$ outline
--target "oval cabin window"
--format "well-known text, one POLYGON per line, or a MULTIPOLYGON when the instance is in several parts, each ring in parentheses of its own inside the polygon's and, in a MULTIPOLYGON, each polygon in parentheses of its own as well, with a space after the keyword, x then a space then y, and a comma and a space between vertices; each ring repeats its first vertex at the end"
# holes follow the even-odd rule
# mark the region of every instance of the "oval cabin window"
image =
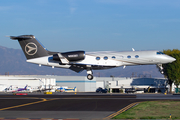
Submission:
POLYGON ((127 55, 127 58, 131 58, 130 54, 128 57, 127 55))
POLYGON ((112 55, 112 59, 115 59, 117 57, 113 56, 112 55))
POLYGON ((96 60, 100 60, 100 57, 96 57, 96 60))
POLYGON ((107 60, 109 58, 106 56, 105 55, 104 60, 107 60))
POLYGON ((139 58, 139 55, 136 55, 135 58, 139 58))

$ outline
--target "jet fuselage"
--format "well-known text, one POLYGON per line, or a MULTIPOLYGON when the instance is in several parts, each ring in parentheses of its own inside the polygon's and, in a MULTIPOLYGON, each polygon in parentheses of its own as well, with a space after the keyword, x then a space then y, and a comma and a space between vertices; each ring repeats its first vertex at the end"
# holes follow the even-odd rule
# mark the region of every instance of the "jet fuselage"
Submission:
POLYGON ((169 63, 170 63, 176 60, 172 57, 166 55, 159 51, 135 51, 133 48, 133 51, 121 52, 108 51, 92 52, 79 51, 63 52, 65 53, 57 52, 53 52, 49 51, 39 43, 33 35, 22 35, 20 36, 10 36, 11 39, 16 40, 20 43, 22 49, 27 59, 27 62, 38 64, 39 64, 39 66, 43 65, 47 66, 51 66, 52 68, 57 67, 64 68, 68 68, 76 72, 80 72, 84 70, 87 70, 87 77, 90 81, 91 80, 93 79, 93 75, 92 70, 108 69, 111 68, 123 66, 138 65, 144 65, 157 64, 157 65, 162 71, 162 64, 169 63))

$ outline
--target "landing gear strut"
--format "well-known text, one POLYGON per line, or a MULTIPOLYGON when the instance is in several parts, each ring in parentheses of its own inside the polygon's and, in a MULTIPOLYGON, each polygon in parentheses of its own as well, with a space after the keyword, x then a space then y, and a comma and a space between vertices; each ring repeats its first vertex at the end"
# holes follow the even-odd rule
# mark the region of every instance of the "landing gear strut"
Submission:
POLYGON ((163 70, 162 64, 157 64, 157 66, 159 69, 159 70, 161 73, 162 75, 164 73, 163 70))
POLYGON ((92 80, 93 78, 93 73, 91 68, 88 68, 87 71, 87 75, 88 73, 87 78, 88 80, 92 80))

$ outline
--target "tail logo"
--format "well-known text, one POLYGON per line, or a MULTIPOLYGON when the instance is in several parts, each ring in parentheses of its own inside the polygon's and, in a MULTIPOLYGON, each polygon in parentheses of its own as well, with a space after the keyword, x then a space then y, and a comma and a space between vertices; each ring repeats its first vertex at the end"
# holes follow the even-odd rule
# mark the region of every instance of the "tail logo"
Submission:
POLYGON ((25 46, 25 51, 28 55, 32 55, 36 54, 37 50, 37 45, 35 43, 31 42, 29 43, 25 46))

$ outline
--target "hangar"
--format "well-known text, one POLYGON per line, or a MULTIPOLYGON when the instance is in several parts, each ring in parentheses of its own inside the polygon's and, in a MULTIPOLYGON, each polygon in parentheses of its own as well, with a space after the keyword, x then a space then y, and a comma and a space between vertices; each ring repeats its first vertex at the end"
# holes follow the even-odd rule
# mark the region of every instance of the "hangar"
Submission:
POLYGON ((164 92, 166 91, 168 87, 166 81, 168 81, 164 78, 139 78, 135 77, 131 78, 123 77, 112 77, 114 76, 108 77, 96 77, 95 76, 93 80, 88 80, 86 76, 66 76, 46 75, 1 75, 0 78, 0 91, 2 91, 6 88, 12 85, 15 86, 19 87, 23 87, 26 85, 30 86, 34 89, 36 89, 39 87, 45 86, 47 89, 49 85, 53 88, 55 88, 65 86, 71 88, 76 87, 78 92, 95 92, 97 88, 101 87, 102 88, 106 88, 110 90, 110 92, 124 92, 128 89, 135 89, 139 91, 143 92, 146 90, 150 90, 147 92, 164 92))

